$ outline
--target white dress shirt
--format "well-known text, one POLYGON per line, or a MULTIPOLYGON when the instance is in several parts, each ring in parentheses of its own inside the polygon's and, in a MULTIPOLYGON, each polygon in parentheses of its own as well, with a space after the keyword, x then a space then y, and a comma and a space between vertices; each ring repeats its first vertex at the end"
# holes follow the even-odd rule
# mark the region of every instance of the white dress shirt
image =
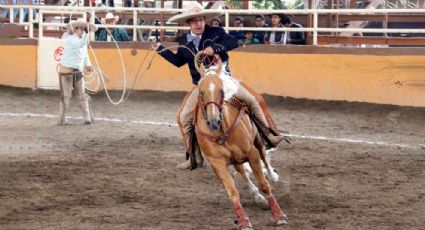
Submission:
POLYGON ((63 56, 60 62, 62 65, 69 68, 78 69, 83 72, 85 66, 91 66, 90 58, 89 60, 87 50, 88 38, 88 34, 84 32, 81 39, 78 35, 74 34, 68 37, 65 44, 64 49, 63 56))

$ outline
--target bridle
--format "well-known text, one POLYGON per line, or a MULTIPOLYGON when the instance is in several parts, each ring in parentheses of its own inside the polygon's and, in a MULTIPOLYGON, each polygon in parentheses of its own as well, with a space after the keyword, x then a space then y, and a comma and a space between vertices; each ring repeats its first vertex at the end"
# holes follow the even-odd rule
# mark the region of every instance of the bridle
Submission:
MULTIPOLYGON (((213 142, 217 143, 221 145, 224 144, 227 138, 241 121, 244 114, 247 110, 246 106, 242 106, 237 117, 235 121, 227 130, 223 130, 223 116, 224 96, 224 92, 221 88, 221 97, 218 102, 213 100, 205 102, 204 94, 200 91, 199 93, 197 107, 196 105, 194 116, 194 121, 195 131, 197 135, 200 135, 213 142), (206 110, 208 105, 212 105, 217 107, 219 111, 219 120, 221 124, 220 129, 222 134, 218 136, 212 135, 204 132, 199 128, 197 124, 198 120, 198 113, 200 108, 205 122, 207 122, 207 117, 206 110)), ((195 56, 194 61, 195 66, 199 73, 204 73, 203 79, 197 84, 199 84, 204 80, 209 77, 209 73, 205 73, 207 70, 203 64, 205 57, 202 57, 202 52, 198 52, 195 56)), ((221 71, 221 61, 219 56, 214 56, 213 62, 219 63, 219 70, 214 75, 221 71)))
POLYGON ((225 91, 221 90, 221 97, 219 102, 211 101, 204 103, 203 93, 198 96, 198 103, 195 109, 194 118, 195 132, 199 135, 203 136, 212 142, 222 145, 226 142, 227 138, 233 131, 241 121, 243 116, 247 110, 247 107, 244 105, 241 106, 239 113, 233 124, 225 131, 223 128, 223 114, 224 96, 224 92, 225 91), (222 134, 218 136, 212 135, 204 132, 198 127, 197 123, 199 108, 201 108, 203 117, 205 122, 207 122, 207 118, 206 111, 207 106, 211 104, 218 107, 219 111, 219 120, 221 124, 220 129, 222 134))
POLYGON ((201 91, 200 94, 198 97, 198 104, 202 109, 203 116, 205 121, 207 120, 206 112, 207 108, 207 106, 211 105, 215 105, 218 108, 219 112, 219 120, 221 123, 222 117, 222 113, 224 101, 224 92, 222 89, 220 92, 220 98, 219 102, 213 101, 213 100, 205 102, 204 101, 204 95, 201 91))

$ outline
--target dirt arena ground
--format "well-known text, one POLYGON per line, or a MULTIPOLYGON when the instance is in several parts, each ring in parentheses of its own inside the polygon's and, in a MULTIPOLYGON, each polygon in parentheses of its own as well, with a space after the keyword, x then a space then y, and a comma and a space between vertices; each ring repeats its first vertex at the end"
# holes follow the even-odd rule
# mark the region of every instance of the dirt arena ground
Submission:
MULTIPOLYGON (((184 93, 135 92, 123 103, 117 106, 112 105, 102 93, 93 97, 95 117, 126 120, 127 122, 101 120, 92 125, 81 125, 78 119, 71 120, 72 125, 61 127, 56 125, 57 117, 21 115, 27 113, 56 115, 58 111, 58 91, 38 91, 0 87, 0 229, 233 229, 233 210, 223 187, 216 178, 209 166, 193 171, 180 171, 175 169, 175 165, 183 160, 183 149, 175 121, 175 113, 184 93), (133 120, 162 122, 171 124, 144 124, 129 122, 133 120)), ((249 194, 247 187, 239 176, 234 176, 241 195, 242 204, 256 229, 425 229, 425 148, 419 144, 425 144, 425 109, 375 105, 359 103, 312 101, 267 96, 266 100, 280 128, 294 135, 306 135, 369 141, 381 141, 381 145, 341 141, 303 138, 294 138, 291 144, 282 145, 273 155, 273 164, 281 176, 280 181, 272 184, 274 195, 289 217, 290 225, 278 227, 271 226, 271 213, 257 207, 249 194), (384 144, 405 144, 401 147, 384 144)), ((70 116, 80 116, 77 104, 73 102, 70 116)))

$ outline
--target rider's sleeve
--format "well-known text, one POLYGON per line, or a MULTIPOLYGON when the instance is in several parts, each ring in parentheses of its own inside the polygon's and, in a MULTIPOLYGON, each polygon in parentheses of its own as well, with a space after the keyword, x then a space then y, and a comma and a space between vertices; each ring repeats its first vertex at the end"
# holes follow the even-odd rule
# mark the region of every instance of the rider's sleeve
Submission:
POLYGON ((215 53, 226 53, 226 52, 238 47, 238 43, 236 39, 231 35, 230 35, 223 30, 225 29, 219 28, 221 29, 219 32, 219 36, 216 42, 212 45, 211 46, 213 49, 215 53))
POLYGON ((178 67, 180 67, 187 63, 187 62, 182 52, 182 48, 178 48, 177 53, 173 53, 173 52, 165 48, 164 46, 160 45, 157 50, 158 54, 159 54, 169 62, 178 67))

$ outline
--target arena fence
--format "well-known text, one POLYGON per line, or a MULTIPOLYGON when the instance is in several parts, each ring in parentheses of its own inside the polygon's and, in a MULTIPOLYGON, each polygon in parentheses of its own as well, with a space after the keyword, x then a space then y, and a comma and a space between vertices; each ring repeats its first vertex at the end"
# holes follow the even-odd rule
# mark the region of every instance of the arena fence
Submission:
MULTIPOLYGON (((238 48, 230 53, 232 73, 238 78, 255 87, 259 93, 298 98, 351 101, 425 107, 425 47, 397 47, 381 48, 369 47, 359 48, 355 46, 340 47, 312 46, 281 46, 256 45, 238 48)), ((142 42, 90 42, 90 54, 93 65, 107 74, 107 89, 121 90, 126 87, 137 90, 180 91, 190 90, 192 85, 186 68, 177 68, 157 56, 148 43, 142 42), (123 84, 124 79, 128 79, 128 85, 123 84), (99 63, 95 63, 96 58, 99 63)), ((65 27, 65 23, 50 23, 38 20, 32 20, 33 11, 29 10, 29 21, 25 22, 21 15, 17 24, 27 27, 30 38, 34 38, 34 25, 39 27, 38 39, 0 39, 0 85, 35 88, 58 89, 58 80, 56 70, 57 64, 60 59, 64 40, 44 36, 50 27, 57 28, 65 27)), ((318 27, 318 15, 335 12, 335 10, 293 10, 266 11, 224 10, 226 29, 282 31, 309 31, 316 35, 315 41, 317 45, 317 36, 324 31, 347 31, 347 29, 318 27), (276 29, 268 28, 237 28, 229 26, 229 18, 235 15, 266 14, 277 12, 289 14, 312 14, 313 26, 301 29, 283 28, 276 29)), ((151 15, 157 19, 158 13, 166 15, 163 21, 169 16, 182 11, 178 9, 132 8, 106 8, 34 6, 17 6, 4 6, 11 10, 18 8, 22 12, 25 7, 38 10, 39 14, 38 18, 46 18, 56 14, 94 19, 91 15, 102 16, 108 11, 130 12, 134 19, 151 15)), ((337 10, 358 15, 363 14, 407 13, 425 14, 425 10, 413 9, 401 10, 337 10)), ((157 26, 145 25, 137 25, 133 19, 133 24, 110 26, 129 29, 175 30, 188 29, 185 27, 163 24, 157 26)), ((371 31, 385 33, 425 33, 424 29, 349 29, 349 31, 371 31)), ((176 44, 166 44, 167 47, 176 44)), ((99 25, 104 28, 109 26, 99 25)))
MULTIPOLYGON (((415 34, 425 34, 425 29, 404 29, 384 28, 380 29, 364 28, 335 28, 319 27, 319 15, 339 14, 352 15, 385 15, 389 14, 418 15, 423 15, 425 18, 425 9, 316 9, 294 10, 232 10, 228 9, 218 10, 212 10, 210 9, 206 11, 217 12, 221 12, 225 15, 224 28, 228 30, 253 31, 271 31, 312 32, 312 45, 318 45, 318 34, 323 32, 340 33, 346 32, 355 33, 381 33, 385 34, 392 33, 415 34), (280 13, 294 15, 308 15, 312 16, 312 23, 311 27, 299 28, 279 28, 247 27, 231 27, 229 22, 230 16, 241 15, 271 14, 272 13, 280 13)), ((145 8, 113 7, 80 7, 58 6, 26 5, 5 5, 1 7, 9 10, 9 22, 14 23, 13 12, 14 8, 19 10, 19 20, 16 24, 28 26, 29 39, 34 37, 34 24, 38 23, 39 32, 38 37, 43 39, 43 31, 45 27, 53 27, 57 28, 66 26, 66 23, 51 23, 43 21, 43 17, 47 14, 75 15, 82 14, 85 18, 88 15, 98 15, 107 11, 112 11, 124 13, 131 13, 133 16, 132 25, 99 25, 100 28, 113 28, 118 27, 133 30, 133 35, 137 34, 137 29, 164 30, 187 30, 188 27, 165 24, 164 13, 173 14, 178 13, 183 11, 183 9, 145 8), (158 19, 162 21, 161 25, 138 25, 138 16, 143 13, 161 15, 158 19), (24 22, 23 9, 29 9, 28 14, 28 22, 24 22), (34 9, 38 12, 38 20, 34 20, 34 9)), ((95 23, 95 17, 89 17, 91 22, 95 23)), ((137 36, 133 36, 133 41, 137 41, 137 36)))

